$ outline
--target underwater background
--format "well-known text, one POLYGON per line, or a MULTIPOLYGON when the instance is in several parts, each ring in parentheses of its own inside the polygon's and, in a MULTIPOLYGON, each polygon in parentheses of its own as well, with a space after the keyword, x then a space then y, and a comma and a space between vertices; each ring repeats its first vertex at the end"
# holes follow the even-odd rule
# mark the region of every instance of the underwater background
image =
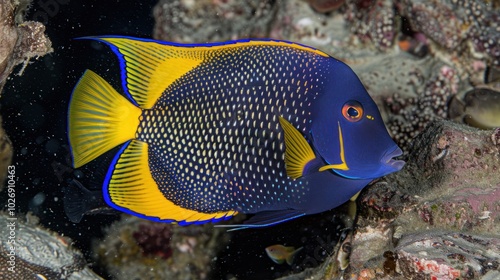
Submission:
MULTIPOLYGON (((38 279, 37 274, 50 279, 195 279, 275 279, 289 275, 287 279, 335 279, 341 276, 352 279, 403 279, 435 276, 439 279, 498 279, 500 267, 499 205, 500 193, 500 140, 499 123, 500 3, 496 1, 406 1, 402 0, 346 1, 270 1, 245 0, 98 1, 33 1, 25 11, 24 20, 42 22, 53 49, 50 54, 31 58, 25 68, 22 64, 15 67, 3 86, 0 102, 3 127, 13 146, 11 166, 15 166, 15 213, 18 218, 16 232, 18 238, 17 275, 8 271, 8 249, 2 248, 0 279, 38 279), (67 107, 72 90, 85 70, 91 69, 103 75, 116 90, 121 88, 118 60, 109 48, 100 43, 74 38, 98 35, 122 35, 187 43, 211 42, 247 38, 273 38, 297 42, 315 47, 349 64, 359 76, 380 109, 389 132, 404 151, 408 163, 403 171, 373 183, 358 199, 357 233, 344 230, 349 222, 349 205, 268 228, 227 232, 210 224, 182 227, 145 221, 122 214, 99 211, 94 215, 85 215, 79 223, 72 223, 64 213, 64 189, 72 186, 71 181, 76 180, 87 189, 99 191, 108 165, 117 149, 79 169, 72 169, 67 136, 67 107), (296 254, 292 265, 275 263, 266 253, 266 248, 278 244, 303 249, 296 254), (353 241, 346 246, 336 244, 347 233, 353 241), (350 255, 350 268, 344 268, 345 259, 350 255), (427 252, 426 257, 415 258, 421 250, 427 252), (42 228, 57 233, 47 235, 42 228)), ((18 9, 7 13, 11 1, 0 0, 0 15, 6 19, 22 12, 18 9)), ((2 217, 1 240, 4 247, 9 233, 3 225, 7 218, 2 217)), ((8 201, 9 190, 5 188, 0 194, 2 201, 8 201)), ((7 213, 11 210, 7 202, 3 209, 7 213)), ((12 25, 20 27, 19 16, 12 25)), ((245 218, 237 217, 236 224, 245 218)))
MULTIPOLYGON (((74 87, 84 70, 90 68, 100 73, 105 73, 110 83, 119 89, 120 83, 118 62, 113 53, 103 45, 95 42, 76 40, 75 38, 92 35, 125 35, 150 38, 154 25, 152 9, 156 1, 126 2, 85 1, 68 1, 68 4, 59 4, 52 15, 42 16, 45 10, 34 2, 26 17, 35 20, 45 19, 46 33, 51 40, 54 49, 52 53, 32 61, 21 76, 13 75, 6 85, 1 103, 5 129, 14 145, 13 163, 18 177, 16 211, 20 214, 29 212, 38 217, 41 225, 71 239, 74 247, 81 249, 87 259, 92 263, 91 240, 104 237, 103 228, 118 220, 120 215, 86 215, 80 223, 72 223, 66 216, 63 206, 63 188, 68 186, 68 179, 76 178, 89 189, 98 190, 105 174, 101 169, 106 169, 108 164, 105 160, 77 170, 71 168, 67 135, 67 111, 69 98, 74 87)), ((300 227, 300 222, 293 222, 286 225, 255 232, 242 232, 231 238, 235 245, 223 253, 220 261, 210 260, 208 271, 217 269, 210 278, 223 280, 228 275, 237 275, 239 279, 251 279, 255 277, 273 278, 293 269, 287 265, 278 267, 265 254, 265 247, 276 243, 301 244, 302 234, 290 234, 290 231, 308 231, 300 227)), ((326 235, 311 234, 310 238, 321 238, 317 254, 323 258, 331 248, 335 233, 334 229, 325 229, 326 235)), ((95 269, 106 279, 111 277, 97 265, 95 269)), ((191 253, 188 257, 193 259, 206 257, 191 253)), ((108 153, 108 163, 117 149, 108 153)), ((167 233, 166 239, 161 243, 168 243, 170 238, 167 233)), ((171 230, 160 227, 159 232, 171 230)), ((194 235, 201 234, 194 229, 194 235)), ((314 259, 309 261, 318 264, 314 259)), ((5 191, 2 196, 7 198, 5 191)))

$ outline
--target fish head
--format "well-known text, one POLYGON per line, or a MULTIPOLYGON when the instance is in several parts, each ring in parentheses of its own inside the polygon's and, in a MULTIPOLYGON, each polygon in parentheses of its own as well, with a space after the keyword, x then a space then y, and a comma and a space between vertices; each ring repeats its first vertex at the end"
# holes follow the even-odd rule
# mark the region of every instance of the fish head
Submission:
POLYGON ((353 71, 342 62, 334 60, 331 73, 331 78, 325 84, 325 90, 315 101, 311 121, 312 146, 327 165, 321 171, 329 169, 341 176, 354 179, 366 179, 377 178, 399 170, 403 167, 404 161, 393 159, 402 154, 401 150, 388 134, 377 106, 353 71))

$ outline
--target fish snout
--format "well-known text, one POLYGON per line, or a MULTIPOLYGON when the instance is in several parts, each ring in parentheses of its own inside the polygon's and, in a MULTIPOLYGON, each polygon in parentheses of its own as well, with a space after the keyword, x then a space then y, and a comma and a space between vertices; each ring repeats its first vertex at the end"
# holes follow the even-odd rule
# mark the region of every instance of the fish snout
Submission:
POLYGON ((403 153, 401 149, 397 146, 389 152, 388 152, 382 157, 381 162, 387 168, 391 170, 392 171, 387 172, 387 174, 401 170, 405 164, 406 163, 402 160, 394 159, 397 157, 401 156, 403 153))

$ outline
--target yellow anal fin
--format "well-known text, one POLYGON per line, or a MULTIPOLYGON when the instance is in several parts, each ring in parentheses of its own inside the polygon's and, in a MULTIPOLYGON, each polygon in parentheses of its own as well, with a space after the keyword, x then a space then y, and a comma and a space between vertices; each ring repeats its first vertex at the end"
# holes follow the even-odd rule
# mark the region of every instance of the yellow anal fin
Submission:
POLYGON ((136 130, 139 125, 139 118, 141 114, 141 109, 136 107, 125 98, 112 88, 112 86, 94 72, 87 70, 83 75, 73 91, 69 107, 69 133, 69 138, 74 166, 79 167, 89 162, 110 149, 135 137, 136 130))
POLYGON ((148 162, 148 144, 141 141, 135 140, 131 140, 117 155, 113 161, 104 183, 104 198, 107 203, 114 208, 129 214, 154 221, 171 222, 176 222, 181 224, 200 223, 225 219, 237 214, 237 211, 224 211, 212 213, 204 213, 184 208, 175 204, 171 201, 165 198, 151 174, 148 162))
POLYGON ((285 119, 280 116, 279 121, 284 132, 285 146, 285 161, 287 173, 288 176, 294 179, 298 178, 303 176, 303 172, 306 165, 308 163, 312 160, 315 159, 315 155, 312 149, 302 134, 285 119))
POLYGON ((136 103, 143 109, 150 109, 156 102, 167 88, 176 80, 199 65, 206 58, 193 52, 193 48, 188 48, 164 44, 149 40, 144 40, 122 37, 98 37, 97 40, 103 41, 113 46, 113 50, 117 53, 122 63, 122 75, 125 74, 126 88, 136 103))

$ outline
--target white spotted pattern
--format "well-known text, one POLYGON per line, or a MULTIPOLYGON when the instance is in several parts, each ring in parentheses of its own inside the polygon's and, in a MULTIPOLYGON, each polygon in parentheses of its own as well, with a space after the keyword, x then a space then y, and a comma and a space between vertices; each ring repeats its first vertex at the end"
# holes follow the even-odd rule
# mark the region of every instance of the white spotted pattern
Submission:
POLYGON ((281 115, 307 136, 312 106, 316 96, 324 91, 323 81, 326 77, 329 59, 307 51, 279 46, 246 46, 222 50, 209 60, 176 81, 168 88, 152 109, 144 111, 141 117, 141 124, 137 132, 137 139, 150 143, 149 160, 152 173, 165 197, 186 208, 206 212, 220 211, 231 209, 248 213, 285 207, 290 203, 296 203, 307 190, 298 181, 287 178, 284 161, 284 136, 278 120, 281 115))

